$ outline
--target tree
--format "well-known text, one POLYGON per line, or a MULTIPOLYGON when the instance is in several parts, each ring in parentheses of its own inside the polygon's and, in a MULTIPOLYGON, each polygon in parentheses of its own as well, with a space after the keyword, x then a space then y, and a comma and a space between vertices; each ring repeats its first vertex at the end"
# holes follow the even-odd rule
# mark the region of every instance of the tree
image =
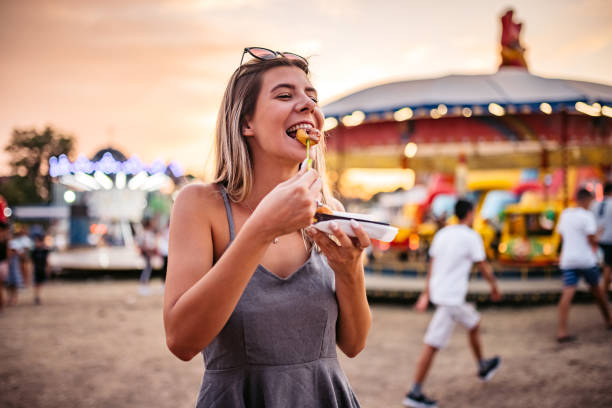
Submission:
POLYGON ((23 130, 14 128, 10 141, 5 148, 10 158, 9 164, 11 169, 11 175, 0 186, 0 192, 10 205, 33 204, 47 203, 51 201, 51 187, 52 181, 49 175, 49 157, 63 154, 70 155, 74 151, 75 141, 73 136, 60 133, 48 126, 40 132, 34 129, 23 130))

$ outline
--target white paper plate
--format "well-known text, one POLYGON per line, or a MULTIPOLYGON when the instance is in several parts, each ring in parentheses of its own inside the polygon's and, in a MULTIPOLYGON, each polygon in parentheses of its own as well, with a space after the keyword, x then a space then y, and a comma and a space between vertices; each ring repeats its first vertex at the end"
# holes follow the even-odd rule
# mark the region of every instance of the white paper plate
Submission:
MULTIPOLYGON (((399 231, 396 227, 389 226, 367 222, 360 222, 357 218, 356 220, 363 228, 370 238, 386 242, 391 242, 399 231)), ((350 224, 350 220, 338 219, 333 220, 341 230, 349 236, 354 237, 355 235, 350 224)), ((330 227, 332 220, 323 221, 312 224, 312 226, 321 231, 331 234, 333 233, 330 227)), ((344 215, 349 213, 343 213, 344 215)))

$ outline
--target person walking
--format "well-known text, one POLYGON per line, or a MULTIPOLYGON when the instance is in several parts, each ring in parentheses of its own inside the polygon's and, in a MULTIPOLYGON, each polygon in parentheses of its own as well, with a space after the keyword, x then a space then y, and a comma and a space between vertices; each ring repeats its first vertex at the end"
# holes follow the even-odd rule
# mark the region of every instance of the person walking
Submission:
POLYGON ((471 228, 474 216, 473 205, 467 200, 459 199, 455 206, 455 214, 459 220, 458 224, 444 227, 434 237, 429 253, 431 259, 428 270, 425 287, 416 304, 417 311, 425 311, 430 300, 436 306, 436 310, 425 335, 423 348, 418 361, 412 387, 403 400, 403 405, 407 407, 420 408, 437 407, 437 402, 426 396, 423 392, 422 387, 437 351, 446 347, 457 322, 468 330, 469 343, 477 363, 477 376, 482 381, 489 381, 502 363, 498 356, 488 359, 484 359, 479 331, 481 317, 474 307, 466 302, 469 276, 474 263, 476 263, 481 273, 490 284, 492 301, 498 301, 501 297, 492 268, 486 259, 482 237, 471 228))
POLYGON ((603 253, 603 265, 602 288, 604 298, 607 301, 610 285, 612 278, 612 182, 607 182, 604 186, 604 196, 602 201, 591 206, 591 210, 595 215, 598 228, 598 232, 597 236, 598 244, 603 253))
POLYGON ((608 329, 612 327, 609 309, 599 282, 600 277, 596 252, 597 248, 596 234, 597 226, 594 214, 588 210, 593 200, 593 193, 583 188, 578 190, 576 197, 577 207, 568 208, 563 211, 558 222, 557 229, 562 238, 562 245, 559 265, 562 274, 564 287, 558 306, 558 317, 557 342, 562 343, 576 340, 576 336, 568 334, 568 318, 572 300, 574 296, 579 279, 583 277, 590 289, 601 312, 608 329))

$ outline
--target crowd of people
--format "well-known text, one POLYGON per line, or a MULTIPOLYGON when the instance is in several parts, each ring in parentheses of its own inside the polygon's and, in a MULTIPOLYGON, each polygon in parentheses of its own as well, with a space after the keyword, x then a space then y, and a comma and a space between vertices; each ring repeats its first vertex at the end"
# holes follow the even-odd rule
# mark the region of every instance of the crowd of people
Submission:
MULTIPOLYGON (((15 306, 18 302, 20 291, 30 287, 33 289, 33 301, 37 306, 42 304, 41 294, 43 286, 50 276, 51 270, 48 257, 51 250, 46 243, 46 235, 43 230, 39 228, 30 235, 26 226, 21 225, 14 227, 0 221, 0 312, 7 307, 15 306)), ((136 235, 136 243, 146 265, 141 273, 139 291, 141 295, 151 295, 150 281, 153 270, 152 261, 153 256, 158 256, 162 259, 161 272, 161 280, 165 282, 168 259, 168 227, 156 229, 152 221, 145 218, 142 223, 142 229, 136 235)))
POLYGON ((43 231, 33 233, 30 237, 26 228, 22 226, 12 229, 8 224, 1 222, 0 227, 0 312, 6 307, 15 306, 18 302, 19 290, 32 286, 34 295, 33 302, 37 305, 42 304, 41 295, 42 288, 49 276, 48 256, 50 251, 45 242, 45 235, 43 231))

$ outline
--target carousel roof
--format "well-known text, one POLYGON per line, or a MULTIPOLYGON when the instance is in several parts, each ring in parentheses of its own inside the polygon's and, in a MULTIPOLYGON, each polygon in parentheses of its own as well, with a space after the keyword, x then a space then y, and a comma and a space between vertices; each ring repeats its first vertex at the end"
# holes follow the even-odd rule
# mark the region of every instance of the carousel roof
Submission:
POLYGON ((394 82, 371 87, 351 94, 325 105, 323 109, 326 116, 339 118, 357 111, 363 112, 366 117, 391 114, 405 107, 429 115, 430 109, 436 109, 442 105, 451 113, 460 114, 463 107, 473 109, 475 114, 492 114, 490 104, 497 104, 509 113, 527 113, 543 109, 542 104, 547 104, 544 109, 552 113, 563 109, 583 111, 596 116, 609 113, 612 105, 612 86, 589 82, 541 77, 530 73, 524 68, 504 67, 497 72, 489 75, 450 75, 438 78, 394 82))
POLYGON ((117 161, 124 162, 128 160, 126 156, 121 152, 118 150, 111 147, 107 147, 98 151, 94 156, 92 160, 93 161, 99 161, 108 153, 111 155, 113 159, 117 161))

